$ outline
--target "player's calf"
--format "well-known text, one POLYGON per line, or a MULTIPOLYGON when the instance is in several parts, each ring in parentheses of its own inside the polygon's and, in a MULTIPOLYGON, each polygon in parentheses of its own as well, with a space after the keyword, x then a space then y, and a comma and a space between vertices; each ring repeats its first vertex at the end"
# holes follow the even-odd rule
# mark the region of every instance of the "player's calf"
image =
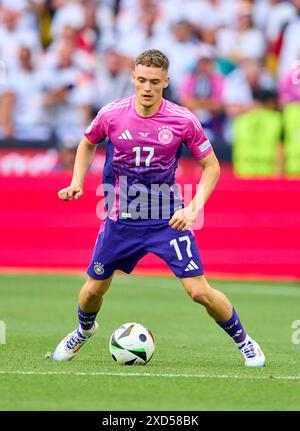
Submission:
POLYGON ((92 313, 94 310, 99 310, 102 304, 104 295, 107 291, 112 281, 112 277, 103 280, 99 280, 93 279, 90 276, 87 281, 83 286, 80 292, 79 297, 79 304, 82 310, 87 310, 92 313))
POLYGON ((78 317, 79 327, 65 337, 57 346, 52 356, 53 360, 58 361, 68 361, 74 358, 74 356, 78 353, 80 349, 86 342, 89 339, 94 335, 98 328, 96 318, 102 304, 103 299, 102 298, 111 283, 112 277, 105 280, 95 280, 89 277, 87 281, 82 288, 79 295, 78 317))
POLYGON ((193 277, 195 278, 180 279, 186 291, 195 302, 199 303, 205 307, 208 313, 225 332, 233 339, 244 359, 246 367, 260 367, 265 365, 265 357, 258 343, 249 336, 243 326, 238 315, 228 299, 223 293, 211 288, 207 282, 204 276, 193 277))

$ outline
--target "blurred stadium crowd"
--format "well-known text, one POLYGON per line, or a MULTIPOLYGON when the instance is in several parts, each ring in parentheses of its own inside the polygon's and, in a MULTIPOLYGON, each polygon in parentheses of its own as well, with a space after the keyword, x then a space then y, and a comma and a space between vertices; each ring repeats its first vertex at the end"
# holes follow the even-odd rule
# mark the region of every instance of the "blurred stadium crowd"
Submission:
MULTIPOLYGON (((145 49, 154 48, 160 49, 169 56, 171 84, 164 96, 189 108, 198 116, 220 159, 229 160, 233 157, 243 170, 259 165, 257 145, 267 146, 262 152, 265 158, 261 166, 262 173, 271 174, 277 165, 277 143, 290 135, 300 121, 300 54, 300 0, 38 0, 1 0, 0 47, 0 146, 58 148, 66 156, 66 165, 71 153, 82 137, 82 133, 98 110, 104 105, 116 99, 132 94, 131 72, 134 57, 145 49), (232 153, 232 144, 235 140, 241 143, 238 151, 232 153), (252 153, 242 150, 247 146, 252 148, 252 153), (293 106, 291 111, 285 110, 286 106, 293 106), (251 166, 245 167, 250 158, 251 166)), ((292 154, 291 166, 285 169, 290 174, 300 173, 300 142, 300 132, 289 139, 293 142, 286 146, 286 156, 292 154)))

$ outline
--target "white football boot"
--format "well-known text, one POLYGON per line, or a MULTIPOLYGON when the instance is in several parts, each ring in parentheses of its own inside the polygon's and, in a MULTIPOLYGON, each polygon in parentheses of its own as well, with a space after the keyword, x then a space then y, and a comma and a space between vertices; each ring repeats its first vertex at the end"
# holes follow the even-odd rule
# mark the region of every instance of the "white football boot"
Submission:
POLYGON ((85 334, 81 334, 78 328, 66 336, 58 345, 53 353, 52 358, 55 361, 68 361, 74 358, 79 351, 82 346, 86 343, 86 341, 94 335, 98 328, 97 322, 95 322, 93 328, 87 331, 81 331, 85 334))
POLYGON ((241 353, 245 361, 245 366, 250 367, 261 367, 265 365, 265 356, 257 342, 250 337, 248 335, 244 343, 242 343, 238 346, 241 353))

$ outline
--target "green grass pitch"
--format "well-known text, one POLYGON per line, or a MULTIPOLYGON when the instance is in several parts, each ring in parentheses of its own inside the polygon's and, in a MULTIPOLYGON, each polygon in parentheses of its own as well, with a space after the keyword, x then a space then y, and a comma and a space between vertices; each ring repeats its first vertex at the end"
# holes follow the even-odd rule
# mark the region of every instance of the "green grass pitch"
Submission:
POLYGON ((201 306, 192 302, 175 278, 148 277, 117 275, 105 299, 104 305, 97 319, 101 330, 82 349, 79 355, 71 362, 57 363, 45 358, 45 353, 53 350, 62 337, 77 326, 77 296, 85 277, 61 275, 0 275, 0 320, 6 324, 6 344, 0 344, 0 410, 96 410, 101 411, 124 410, 168 410, 172 411, 239 410, 300 410, 300 344, 292 343, 300 339, 291 324, 300 319, 300 286, 296 283, 210 282, 218 289, 226 293, 234 305, 246 329, 262 346, 267 359, 267 366, 261 369, 248 369, 244 367, 243 360, 232 341, 215 323, 201 306), (137 321, 149 327, 155 336, 157 347, 153 359, 145 366, 121 366, 115 363, 109 354, 108 341, 112 332, 121 324, 130 321, 137 321))

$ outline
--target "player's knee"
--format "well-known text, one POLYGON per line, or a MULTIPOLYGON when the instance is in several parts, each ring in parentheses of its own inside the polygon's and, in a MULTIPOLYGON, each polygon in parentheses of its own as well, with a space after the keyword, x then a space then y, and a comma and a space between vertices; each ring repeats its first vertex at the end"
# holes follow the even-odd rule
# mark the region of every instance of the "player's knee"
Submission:
POLYGON ((205 306, 209 305, 210 301, 210 294, 209 289, 203 288, 196 286, 194 288, 193 286, 189 292, 189 294, 190 296, 193 301, 205 306))
POLYGON ((85 289, 86 298, 89 302, 90 301, 92 300, 103 296, 103 293, 97 290, 92 287, 89 287, 85 289))
POLYGON ((89 280, 86 284, 85 287, 85 291, 86 299, 88 300, 92 300, 97 298, 101 298, 104 295, 108 288, 108 286, 104 283, 100 281, 93 280, 89 280))
POLYGON ((182 282, 186 291, 193 301, 203 305, 203 306, 207 306, 211 303, 212 299, 212 290, 209 285, 205 277, 201 277, 188 278, 182 279, 182 282))

